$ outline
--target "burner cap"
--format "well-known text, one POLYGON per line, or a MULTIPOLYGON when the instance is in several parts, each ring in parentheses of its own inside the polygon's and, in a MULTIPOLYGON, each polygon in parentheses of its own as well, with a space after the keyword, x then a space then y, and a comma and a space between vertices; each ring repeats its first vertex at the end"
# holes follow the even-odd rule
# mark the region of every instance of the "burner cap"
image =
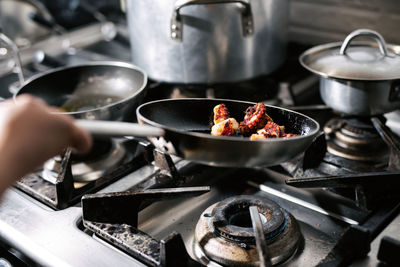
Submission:
POLYGON ((249 210, 249 206, 257 206, 261 219, 271 261, 274 265, 282 262, 289 258, 297 249, 301 235, 299 228, 296 221, 293 216, 283 209, 276 203, 268 199, 256 196, 246 196, 248 195, 228 198, 207 208, 202 214, 197 225, 195 230, 194 251, 199 261, 207 265, 210 260, 226 266, 257 266, 259 259, 256 247, 249 210))
POLYGON ((327 135, 327 146, 328 152, 339 157, 364 162, 370 162, 378 164, 388 163, 388 148, 380 137, 370 121, 366 121, 354 118, 347 119, 339 118, 334 118, 326 123, 324 130, 327 135))
MULTIPOLYGON (((95 145, 92 150, 88 155, 79 156, 77 155, 71 156, 71 169, 74 181, 76 182, 83 183, 82 185, 75 184, 79 187, 87 183, 99 179, 103 174, 117 166, 122 161, 126 154, 126 151, 123 145, 118 141, 101 141, 95 141, 95 145)), ((41 177, 44 179, 54 184, 56 183, 59 171, 60 171, 61 157, 55 157, 45 162, 41 177)))
POLYGON ((236 242, 248 242, 255 243, 255 239, 249 212, 249 206, 257 206, 263 225, 264 233, 267 239, 274 237, 282 231, 287 222, 283 213, 279 206, 274 202, 265 198, 257 198, 253 196, 241 196, 239 197, 229 198, 219 202, 213 210, 210 222, 214 227, 216 233, 223 237, 236 242))

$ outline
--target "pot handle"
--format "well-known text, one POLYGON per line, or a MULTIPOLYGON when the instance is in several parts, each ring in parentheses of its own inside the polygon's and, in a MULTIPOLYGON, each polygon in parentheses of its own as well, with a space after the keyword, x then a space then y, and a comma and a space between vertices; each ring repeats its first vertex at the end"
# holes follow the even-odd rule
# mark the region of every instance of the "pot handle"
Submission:
POLYGON ((180 9, 186 6, 195 5, 220 4, 235 3, 241 4, 241 10, 241 17, 242 31, 244 37, 252 35, 254 31, 253 18, 251 10, 251 6, 249 0, 176 0, 170 26, 171 33, 170 34, 171 39, 181 42, 183 33, 183 27, 182 18, 180 14, 180 9))
POLYGON ((20 85, 21 87, 24 83, 24 78, 21 60, 19 50, 17 46, 9 37, 4 34, 0 32, 0 40, 1 40, 11 47, 12 51, 13 49, 15 64, 17 65, 18 69, 18 77, 20 85))
POLYGON ((387 56, 388 54, 387 47, 386 43, 384 39, 378 32, 368 29, 358 29, 349 34, 345 39, 340 49, 340 55, 345 55, 347 49, 353 39, 360 36, 372 38, 372 39, 376 40, 379 46, 379 49, 383 56, 387 56))

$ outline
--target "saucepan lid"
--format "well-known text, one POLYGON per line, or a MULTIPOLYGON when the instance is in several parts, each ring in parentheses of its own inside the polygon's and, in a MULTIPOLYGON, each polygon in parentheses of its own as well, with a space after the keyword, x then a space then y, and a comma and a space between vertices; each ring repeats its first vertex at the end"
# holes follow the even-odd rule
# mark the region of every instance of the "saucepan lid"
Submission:
POLYGON ((314 47, 304 52, 300 57, 300 63, 308 70, 326 78, 332 78, 350 80, 375 81, 400 79, 400 46, 396 45, 388 45, 380 34, 374 31, 367 29, 359 29, 349 34, 343 42, 331 43, 314 47), (357 37, 366 37, 374 39, 377 42, 366 42, 352 41, 357 37))

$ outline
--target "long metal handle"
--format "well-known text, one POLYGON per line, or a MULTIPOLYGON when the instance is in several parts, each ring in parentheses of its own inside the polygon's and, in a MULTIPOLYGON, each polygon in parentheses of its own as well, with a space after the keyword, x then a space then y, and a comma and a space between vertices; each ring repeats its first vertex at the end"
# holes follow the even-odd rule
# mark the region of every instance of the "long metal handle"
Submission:
POLYGON ((4 34, 0 32, 0 40, 4 41, 6 44, 10 46, 13 51, 13 54, 15 62, 18 68, 18 76, 20 85, 21 87, 24 83, 24 77, 23 73, 21 60, 19 50, 17 46, 9 37, 4 34))
POLYGON ((118 31, 114 23, 107 19, 107 17, 97 9, 92 7, 89 5, 81 1, 79 4, 80 9, 81 8, 89 14, 93 14, 92 15, 95 19, 103 24, 102 29, 102 31, 104 35, 106 41, 110 41, 114 39, 117 35, 118 31))
MULTIPOLYGON (((53 35, 46 38, 33 44, 29 47, 20 49, 20 56, 22 65, 23 65, 33 62, 35 51, 42 50, 51 56, 55 56, 67 52, 69 49, 74 48, 78 49, 83 48, 104 40, 109 40, 114 36, 112 24, 105 23, 96 23, 88 25, 70 31, 62 35, 53 35)), ((0 76, 8 73, 9 71, 4 69, 0 69, 0 76)))
POLYGON ((241 14, 243 36, 248 36, 252 35, 254 31, 253 20, 251 9, 251 6, 249 0, 177 0, 175 3, 174 10, 171 21, 171 25, 170 27, 171 33, 170 35, 173 40, 182 41, 183 28, 182 21, 180 13, 181 8, 192 5, 199 5, 218 4, 237 3, 241 4, 243 8, 241 14))
POLYGON ((347 36, 344 41, 340 49, 340 54, 343 55, 345 54, 348 47, 353 39, 360 36, 372 38, 372 39, 376 40, 379 46, 379 49, 382 54, 382 55, 386 56, 388 55, 387 46, 385 41, 383 37, 377 32, 372 30, 366 29, 361 29, 354 31, 347 36))
POLYGON ((134 136, 138 137, 161 136, 165 134, 164 130, 156 127, 145 125, 141 125, 136 123, 132 123, 113 121, 89 120, 79 120, 79 119, 74 122, 78 125, 77 126, 89 132, 94 135, 105 136, 111 136, 115 137, 120 136, 134 136))

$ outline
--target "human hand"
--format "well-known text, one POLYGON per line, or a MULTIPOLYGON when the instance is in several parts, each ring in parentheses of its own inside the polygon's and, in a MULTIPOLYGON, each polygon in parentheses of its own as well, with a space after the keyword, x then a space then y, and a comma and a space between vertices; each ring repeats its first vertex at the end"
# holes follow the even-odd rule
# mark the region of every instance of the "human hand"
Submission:
POLYGON ((11 184, 16 180, 33 171, 44 163, 48 159, 60 153, 67 147, 71 147, 82 153, 89 151, 92 143, 89 133, 77 127, 74 123, 73 118, 67 115, 54 113, 56 109, 48 106, 42 101, 31 96, 25 95, 18 96, 15 102, 9 100, 5 101, 0 104, 0 190, 11 184))

